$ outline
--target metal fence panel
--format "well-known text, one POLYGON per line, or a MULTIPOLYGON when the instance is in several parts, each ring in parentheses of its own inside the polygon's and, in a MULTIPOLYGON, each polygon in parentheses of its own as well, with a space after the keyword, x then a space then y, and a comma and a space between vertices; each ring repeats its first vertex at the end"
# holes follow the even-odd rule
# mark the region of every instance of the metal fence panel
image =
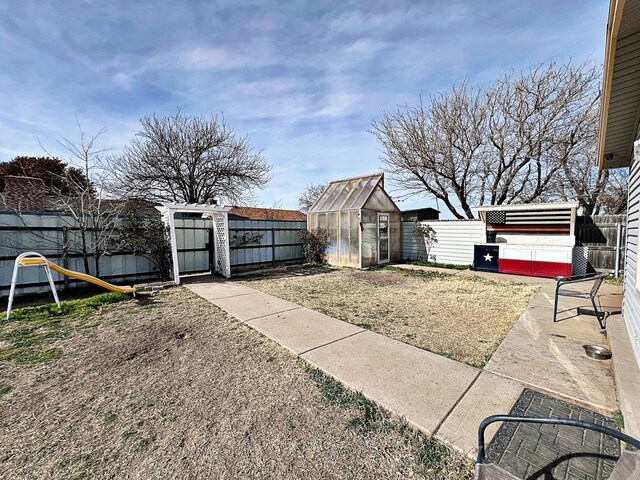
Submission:
POLYGON ((253 220, 231 219, 229 223, 230 251, 232 272, 268 264, 287 263, 302 263, 302 244, 299 237, 300 231, 306 230, 306 222, 270 220, 253 220))
MULTIPOLYGON (((15 257, 26 251, 36 251, 44 255, 52 261, 72 270, 84 272, 84 266, 81 254, 81 238, 75 221, 68 215, 53 213, 17 214, 13 212, 0 212, 0 294, 7 295, 15 257), (66 260, 62 257, 66 237, 69 251, 66 260)), ((230 239, 244 236, 250 242, 236 247, 231 247, 231 266, 236 270, 256 267, 277 263, 296 263, 302 261, 302 245, 299 239, 299 232, 306 229, 306 222, 237 220, 229 220, 230 239)), ((176 216, 175 223, 179 262, 181 273, 209 272, 211 265, 211 219, 176 216)), ((130 283, 151 278, 155 275, 152 263, 146 257, 138 256, 125 252, 112 252, 100 258, 100 277, 112 283, 130 283)), ((19 293, 43 292, 49 290, 46 277, 41 268, 22 268, 19 274, 19 293)), ((54 280, 61 286, 70 287, 85 284, 52 272, 54 280)), ((96 275, 93 258, 89 263, 91 274, 96 275)), ((93 241, 89 231, 88 241, 93 241)))
MULTIPOLYGON (((8 294, 15 256, 26 251, 38 251, 52 261, 72 270, 85 271, 81 250, 81 234, 77 229, 77 224, 71 216, 63 214, 46 212, 20 215, 9 211, 0 213, 0 294, 8 294), (68 251, 66 259, 62 256, 66 238, 68 251)), ((178 247, 181 257, 180 264, 182 272, 209 271, 209 239, 210 219, 176 217, 176 225, 180 227, 178 238, 178 247)), ((149 259, 126 252, 110 252, 99 259, 100 277, 112 283, 130 283, 154 277, 153 265, 149 259)), ((20 286, 18 293, 49 291, 46 276, 41 268, 21 268, 18 279, 20 286)), ((52 272, 53 278, 61 287, 85 285, 85 283, 52 272)), ((89 266, 89 273, 96 276, 94 260, 90 257, 89 266)), ((89 245, 93 240, 93 232, 86 232, 89 245)))

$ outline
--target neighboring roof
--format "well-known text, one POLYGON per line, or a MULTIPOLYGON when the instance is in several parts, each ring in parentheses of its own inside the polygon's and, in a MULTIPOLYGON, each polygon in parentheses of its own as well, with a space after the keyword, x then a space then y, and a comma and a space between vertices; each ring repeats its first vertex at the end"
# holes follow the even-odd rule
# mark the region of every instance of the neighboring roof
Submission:
POLYGON ((378 185, 384 188, 384 174, 380 173, 371 175, 359 177, 354 177, 340 180, 332 181, 310 209, 309 212, 322 212, 346 210, 359 209, 363 206, 378 185))
POLYGON ((291 221, 306 221, 306 213, 296 210, 276 209, 252 207, 232 207, 228 214, 231 216, 254 220, 268 220, 291 221))
POLYGON ((562 210, 570 208, 578 208, 578 202, 567 202, 563 203, 545 203, 523 204, 494 205, 474 207, 471 209, 479 212, 488 211, 520 211, 543 210, 547 211, 550 210, 562 210))
POLYGON ((156 213, 156 203, 142 199, 103 199, 101 202, 105 210, 113 209, 115 211, 116 209, 130 205, 135 209, 137 213, 156 213))
POLYGON ((401 213, 403 214, 408 213, 412 213, 426 211, 432 211, 440 213, 440 211, 431 207, 423 207, 425 208, 412 209, 406 210, 402 210, 401 213))
POLYGON ((601 169, 624 167, 630 164, 633 152, 633 143, 636 137, 640 110, 640 40, 640 0, 610 0, 605 49, 605 60, 598 149, 598 164, 601 169))

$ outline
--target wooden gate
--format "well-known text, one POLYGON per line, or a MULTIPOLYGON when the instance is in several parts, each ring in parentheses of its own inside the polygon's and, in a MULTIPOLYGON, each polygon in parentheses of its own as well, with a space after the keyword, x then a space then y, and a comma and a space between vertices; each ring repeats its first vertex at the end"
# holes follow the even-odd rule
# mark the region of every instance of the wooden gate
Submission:
POLYGON ((624 266, 624 258, 626 239, 626 215, 599 215, 595 216, 578 216, 576 219, 576 240, 578 246, 588 246, 588 259, 589 265, 594 269, 615 271, 616 247, 618 240, 618 235, 620 235, 618 256, 619 260, 619 269, 622 270, 624 266))

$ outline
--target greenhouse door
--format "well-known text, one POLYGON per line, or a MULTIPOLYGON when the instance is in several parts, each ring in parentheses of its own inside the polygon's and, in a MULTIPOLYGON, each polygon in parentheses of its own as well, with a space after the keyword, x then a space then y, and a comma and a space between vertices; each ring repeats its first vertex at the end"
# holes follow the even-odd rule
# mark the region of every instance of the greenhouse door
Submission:
POLYGON ((389 238, 389 215, 378 213, 378 263, 388 263, 390 259, 389 238))

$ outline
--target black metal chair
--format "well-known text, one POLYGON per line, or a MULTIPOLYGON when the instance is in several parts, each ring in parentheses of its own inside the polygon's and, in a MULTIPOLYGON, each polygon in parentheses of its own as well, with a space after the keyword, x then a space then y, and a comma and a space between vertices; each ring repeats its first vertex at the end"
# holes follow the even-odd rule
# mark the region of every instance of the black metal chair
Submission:
POLYGON ((607 273, 597 273, 595 274, 590 274, 567 277, 556 277, 557 282, 555 292, 553 321, 557 322, 558 304, 558 300, 559 296, 564 296, 576 298, 582 298, 589 299, 593 307, 593 311, 588 310, 578 307, 578 314, 590 314, 596 317, 601 328, 605 329, 605 320, 607 313, 599 310, 596 304, 595 300, 598 292, 604 279, 610 275, 607 273), (592 288, 588 291, 580 291, 562 288, 563 286, 571 284, 585 283, 588 282, 593 282, 592 288))
POLYGON ((478 430, 478 452, 475 469, 474 480, 521 480, 509 472, 496 465, 492 464, 487 460, 485 452, 485 430, 491 423, 499 422, 538 423, 571 426, 591 430, 611 436, 634 447, 634 450, 624 449, 611 475, 608 480, 630 480, 640 478, 640 452, 636 449, 640 449, 640 441, 616 430, 604 426, 582 421, 565 418, 550 418, 524 417, 508 415, 496 415, 485 418, 481 423, 478 430))

